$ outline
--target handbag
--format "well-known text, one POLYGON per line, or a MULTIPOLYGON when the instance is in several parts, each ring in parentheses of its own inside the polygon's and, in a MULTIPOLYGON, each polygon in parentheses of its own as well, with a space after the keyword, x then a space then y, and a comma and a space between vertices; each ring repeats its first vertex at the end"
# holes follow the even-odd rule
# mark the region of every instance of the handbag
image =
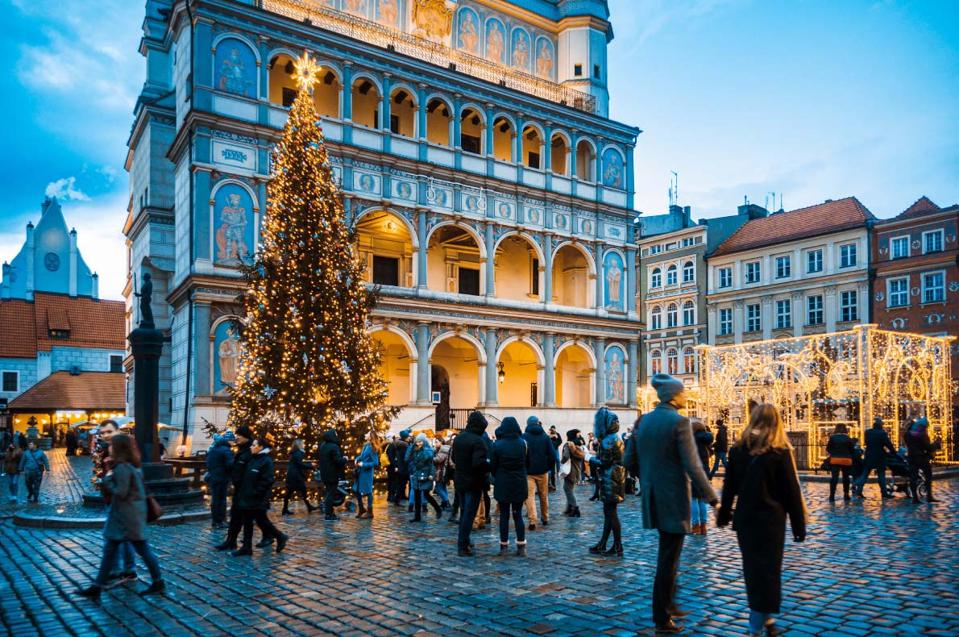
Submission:
POLYGON ((844 467, 848 467, 852 466, 853 462, 852 458, 846 457, 829 457, 829 463, 831 466, 844 467))
POLYGON ((147 496, 146 500, 147 508, 147 522, 151 523, 155 522, 161 518, 163 514, 163 509, 154 496, 147 496))

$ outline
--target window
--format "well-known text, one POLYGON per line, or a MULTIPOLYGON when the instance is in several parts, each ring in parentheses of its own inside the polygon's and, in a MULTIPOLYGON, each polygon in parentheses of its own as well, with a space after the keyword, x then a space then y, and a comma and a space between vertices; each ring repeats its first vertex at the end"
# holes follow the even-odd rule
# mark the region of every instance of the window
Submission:
POLYGON ((671 265, 667 268, 666 277, 666 286, 676 285, 678 281, 678 269, 676 265, 671 265))
POLYGON ((923 234, 923 253, 925 254, 937 252, 941 252, 943 249, 943 241, 944 231, 941 229, 938 230, 925 232, 923 234))
POLYGON ((895 259, 906 258, 910 256, 910 237, 908 236, 893 237, 890 242, 890 249, 891 259, 895 259))
POLYGON ((674 375, 678 373, 679 355, 678 351, 674 348, 669 348, 666 353, 667 363, 667 373, 674 375))
POLYGON ((761 308, 760 304, 751 304, 746 306, 747 315, 746 328, 746 332, 758 332, 762 330, 761 313, 761 308))
POLYGON ((659 350, 653 350, 650 355, 650 368, 651 374, 657 374, 662 372, 662 352, 659 350))
POLYGON ((776 329, 787 329, 792 327, 791 304, 791 300, 788 299, 776 300, 776 329))
POLYGON ((659 254, 662 250, 662 246, 657 244, 650 247, 650 254, 652 255, 659 254))
POLYGON ((849 268, 857 265, 857 244, 853 243, 840 245, 840 268, 849 268))
POLYGON ((719 280, 718 287, 721 288, 728 288, 732 286, 732 269, 729 267, 725 267, 723 268, 719 268, 718 273, 719 280))
POLYGON ((667 328, 673 328, 677 327, 678 321, 678 308, 676 304, 670 304, 667 308, 666 316, 667 318, 667 328))
POLYGON ((791 257, 788 255, 784 255, 776 257, 776 279, 782 279, 789 278, 791 275, 791 257))
POLYGON ((694 325, 696 321, 695 318, 695 305, 693 301, 687 300, 683 306, 683 326, 689 326, 694 325))
POLYGON ((695 238, 691 237, 686 237, 682 239, 682 246, 684 247, 688 247, 694 245, 695 241, 695 238))
POLYGON ((583 73, 583 65, 581 64, 575 64, 574 67, 574 75, 577 77, 582 77, 583 73))
POLYGON ((840 291, 840 320, 843 322, 849 322, 858 320, 858 295, 856 290, 840 291))
POLYGON ((902 277, 887 280, 887 287, 888 307, 892 308, 899 307, 905 307, 910 304, 909 295, 909 277, 902 277))
POLYGON ((731 308, 723 308, 719 310, 719 335, 728 335, 732 333, 733 329, 733 317, 731 308))
POLYGON ((470 268, 458 267, 458 290, 459 294, 480 295, 480 283, 479 270, 470 268))
POLYGON ((822 249, 816 249, 814 250, 809 250, 806 254, 807 262, 806 273, 818 273, 823 271, 823 254, 822 249))
POLYGON ((662 273, 660 268, 654 268, 651 274, 650 283, 650 288, 658 288, 662 286, 662 273))
POLYGON ((807 325, 819 325, 824 322, 823 303, 823 299, 822 295, 814 295, 807 297, 807 325))
POLYGON ((62 340, 70 338, 70 330, 66 329, 55 329, 51 328, 47 330, 49 338, 54 339, 60 339, 62 340))
POLYGON ((296 98, 297 94, 297 90, 295 89, 284 87, 282 90, 282 104, 284 108, 291 108, 296 98))
POLYGON ((925 273, 922 276, 922 283, 923 303, 943 302, 945 299, 945 273, 941 272, 925 273))
POLYGON ((463 151, 476 154, 481 154, 481 139, 480 137, 462 133, 461 136, 461 146, 463 151))
POLYGON ((372 283, 379 285, 384 285, 399 286, 399 259, 394 257, 379 256, 373 255, 373 270, 372 283))
POLYGON ((115 373, 119 373, 123 371, 123 356, 119 355, 111 354, 109 357, 109 371, 115 373))
POLYGON ((601 79, 601 69, 600 65, 596 64, 594 64, 593 69, 593 77, 596 79, 601 79))
POLYGON ((695 281, 695 264, 691 261, 687 261, 683 266, 683 283, 690 283, 695 281))
POLYGON ((19 371, 2 371, 2 392, 19 392, 19 371))
POLYGON ((683 360, 684 372, 688 374, 695 372, 696 360, 695 352, 692 347, 688 347, 683 350, 683 360))
POLYGON ((531 263, 531 279, 530 286, 531 294, 536 295, 540 295, 540 288, 539 281, 540 283, 539 260, 536 258, 532 258, 531 263))
POLYGON ((745 283, 748 284, 760 283, 761 272, 760 261, 752 261, 754 262, 749 262, 744 265, 745 269, 745 283))
POLYGON ((657 330, 662 329, 662 312, 660 306, 654 306, 651 312, 651 330, 657 330))

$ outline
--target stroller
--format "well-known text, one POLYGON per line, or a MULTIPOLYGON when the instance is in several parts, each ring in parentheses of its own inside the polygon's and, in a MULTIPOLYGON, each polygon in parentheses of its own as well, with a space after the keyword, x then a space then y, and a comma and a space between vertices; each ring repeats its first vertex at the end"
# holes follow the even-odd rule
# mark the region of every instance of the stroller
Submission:
MULTIPOLYGON (((909 488, 910 482, 911 470, 907 461, 901 454, 886 453, 886 468, 891 472, 891 479, 886 479, 886 495, 890 497, 894 496, 896 492, 903 493, 908 497, 912 495, 909 488)), ((924 478, 920 474, 918 488, 922 498, 928 490, 924 478)))

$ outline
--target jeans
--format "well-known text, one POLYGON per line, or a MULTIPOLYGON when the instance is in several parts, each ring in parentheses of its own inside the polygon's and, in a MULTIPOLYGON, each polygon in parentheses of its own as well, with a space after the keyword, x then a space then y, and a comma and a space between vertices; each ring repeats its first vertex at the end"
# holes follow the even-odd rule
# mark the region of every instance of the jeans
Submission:
POLYGON ((771 614, 750 610, 749 617, 749 628, 750 634, 762 634, 767 621, 771 619, 771 614))
POLYGON ((469 549, 470 544, 470 539, 473 523, 479 507, 479 503, 482 496, 481 489, 463 491, 462 502, 462 509, 459 524, 457 541, 459 550, 469 549))
POLYGON ((691 503, 691 523, 694 525, 705 525, 708 523, 707 510, 707 504, 704 499, 696 498, 692 498, 691 503))
POLYGON ((243 533, 242 544, 243 548, 248 548, 252 545, 253 525, 255 521, 265 537, 279 538, 284 535, 273 525, 267 514, 266 510, 258 509, 255 510, 247 509, 242 510, 243 522, 243 533))
POLYGON ((876 470, 882 495, 885 497, 886 490, 885 471, 886 465, 885 458, 870 460, 865 460, 862 472, 856 482, 856 487, 860 494, 872 470, 876 470))
POLYGON ((135 555, 132 543, 128 541, 123 541, 119 549, 119 570, 117 567, 116 561, 110 568, 110 573, 131 573, 135 572, 135 555))
POLYGON ((506 545, 509 541, 509 529, 510 517, 512 517, 516 532, 517 544, 525 544, 525 527, 522 515, 523 502, 499 502, 500 510, 499 528, 500 534, 500 543, 506 545))
POLYGON ((548 491, 548 474, 543 474, 539 475, 527 475, 528 487, 528 497, 526 501, 526 505, 530 524, 536 524, 538 520, 535 503, 536 505, 537 494, 540 504, 540 515, 543 522, 547 522, 549 518, 548 491))
POLYGON ((659 530, 659 545, 656 571, 653 588, 653 620, 658 625, 665 624, 671 617, 670 612, 674 607, 677 572, 684 540, 685 534, 670 533, 659 530))
POLYGON ((842 479, 844 497, 848 499, 850 490, 850 467, 844 466, 831 465, 830 468, 831 472, 830 485, 830 499, 834 498, 840 475, 841 473, 842 479))
POLYGON ((212 524, 223 524, 226 520, 227 506, 226 506, 228 483, 225 481, 218 481, 209 483, 211 501, 210 501, 212 524))
POLYGON ((414 490, 414 507, 415 517, 419 520, 423 507, 423 502, 424 498, 438 513, 440 510, 440 506, 435 499, 429 490, 414 490))
POLYGON ((441 502, 443 506, 449 506, 449 494, 446 485, 438 481, 436 483, 434 491, 437 496, 439 496, 441 502))
POLYGON ((576 481, 569 476, 564 479, 563 488, 566 499, 567 506, 574 509, 578 507, 578 505, 575 494, 576 481))
POLYGON ((131 545, 144 561, 151 575, 151 583, 157 583, 161 581, 161 575, 158 561, 145 540, 108 540, 104 541, 103 553, 99 570, 95 580, 95 585, 102 586, 107 583, 111 572, 115 566, 118 552, 124 544, 131 545))
POLYGON ((19 474, 6 474, 7 487, 9 500, 12 502, 16 502, 18 498, 19 474))
POLYGON ((725 470, 727 466, 728 456, 726 451, 716 451, 715 456, 714 463, 712 468, 709 472, 709 477, 712 478, 716 473, 721 462, 724 470, 725 470))

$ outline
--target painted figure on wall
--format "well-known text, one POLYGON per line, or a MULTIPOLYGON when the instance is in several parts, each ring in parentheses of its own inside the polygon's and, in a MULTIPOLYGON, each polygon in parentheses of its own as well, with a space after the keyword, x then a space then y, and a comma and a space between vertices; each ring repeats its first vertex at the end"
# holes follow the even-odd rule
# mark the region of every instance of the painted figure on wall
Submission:
POLYGON ((399 13, 398 0, 380 0, 379 5, 379 19, 381 23, 391 26, 397 26, 399 13))
POLYGON ((538 42, 536 62, 536 69, 537 75, 544 78, 551 79, 553 74, 553 56, 552 47, 548 40, 544 38, 540 38, 538 42))
POLYGON ((620 404, 625 404, 625 356, 621 348, 617 347, 611 347, 606 351, 605 360, 606 398, 607 403, 620 404))
POLYGON ((459 40, 459 44, 461 49, 472 54, 477 54, 479 41, 478 22, 475 12, 469 9, 463 8, 460 13, 459 40))
POLYGON ((344 5, 345 10, 356 15, 365 16, 367 15, 367 0, 345 0, 344 5))
POLYGON ((504 28, 500 22, 496 20, 491 20, 487 22, 486 51, 487 58, 498 63, 502 63, 504 59, 505 45, 505 33, 504 28))
POLYGON ((250 47, 242 41, 235 38, 227 38, 220 41, 216 47, 215 60, 216 85, 220 90, 249 97, 255 97, 256 87, 256 59, 250 47))
POLYGON ((623 189, 623 179, 624 175, 623 162, 621 155, 610 147, 603 153, 603 183, 605 186, 619 189, 623 189))
POLYGON ((623 277, 624 269, 621 256, 615 252, 608 252, 604 260, 605 294, 605 307, 609 309, 623 310, 623 277))
POLYGON ((214 394, 225 394, 236 382, 239 363, 241 346, 238 332, 231 321, 226 321, 217 326, 214 336, 214 362, 215 366, 214 383, 214 394))
POLYGON ((236 184, 228 184, 217 191, 214 202, 214 220, 216 251, 215 260, 218 265, 235 266, 251 262, 253 256, 249 247, 253 245, 252 200, 248 192, 236 184))
POLYGON ((448 43, 452 29, 453 10, 447 6, 446 0, 413 0, 412 20, 415 25, 417 33, 431 39, 448 43))
POLYGON ((512 65, 517 68, 528 71, 530 58, 530 44, 529 35, 524 31, 518 29, 513 32, 513 44, 512 65))

